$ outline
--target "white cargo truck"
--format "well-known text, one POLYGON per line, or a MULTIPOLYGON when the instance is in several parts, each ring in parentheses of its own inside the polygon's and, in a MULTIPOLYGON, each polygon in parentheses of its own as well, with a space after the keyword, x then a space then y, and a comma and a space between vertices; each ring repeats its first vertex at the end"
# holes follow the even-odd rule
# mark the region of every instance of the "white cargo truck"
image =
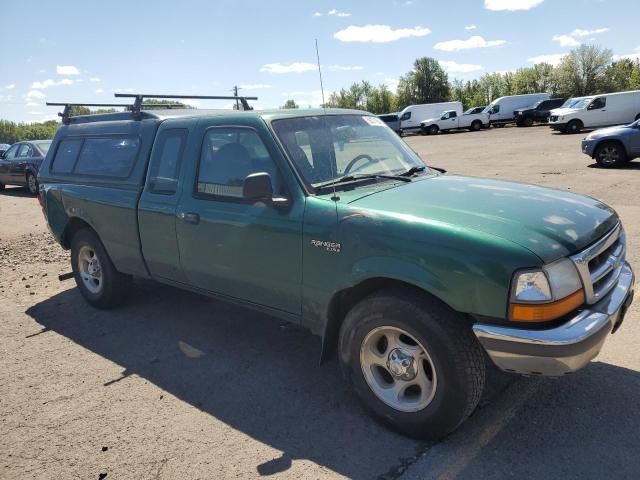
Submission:
POLYGON ((535 94, 528 94, 507 96, 499 97, 492 102, 485 108, 484 112, 489 114, 489 121, 491 126, 502 126, 515 120, 514 110, 529 107, 541 100, 546 100, 550 98, 550 95, 546 93, 537 93, 535 94))

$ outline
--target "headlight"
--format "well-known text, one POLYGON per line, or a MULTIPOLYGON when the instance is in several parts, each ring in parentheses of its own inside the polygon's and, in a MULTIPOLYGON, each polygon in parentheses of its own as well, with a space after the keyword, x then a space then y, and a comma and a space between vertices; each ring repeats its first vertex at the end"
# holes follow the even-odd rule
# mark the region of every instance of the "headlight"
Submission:
POLYGON ((564 116, 560 116, 559 119, 560 120, 564 120, 565 117, 564 116))
POLYGON ((542 322, 556 319, 574 310, 584 303, 585 299, 581 281, 577 271, 572 261, 568 259, 563 259, 536 270, 518 272, 513 276, 511 299, 509 309, 509 317, 511 321, 528 322, 542 322))

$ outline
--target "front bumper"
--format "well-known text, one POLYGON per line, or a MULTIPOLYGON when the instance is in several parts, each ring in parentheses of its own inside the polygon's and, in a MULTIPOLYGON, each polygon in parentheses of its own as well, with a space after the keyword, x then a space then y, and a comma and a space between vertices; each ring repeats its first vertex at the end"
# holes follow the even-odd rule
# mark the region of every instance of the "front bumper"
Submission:
POLYGON ((567 125, 567 123, 565 122, 559 123, 561 122, 557 122, 551 123, 550 121, 549 126, 552 130, 561 131, 565 130, 567 125))
POLYGON ((594 150, 596 145, 597 141, 593 140, 589 140, 583 139, 581 145, 582 152, 590 157, 593 157, 594 150))
POLYGON ((496 366, 505 371, 522 374, 550 376, 559 376, 577 371, 584 366, 599 353, 608 334, 618 329, 633 298, 634 290, 634 275, 628 263, 625 262, 616 286, 600 301, 580 311, 567 322, 557 327, 545 330, 528 330, 478 323, 473 326, 474 333, 496 366))

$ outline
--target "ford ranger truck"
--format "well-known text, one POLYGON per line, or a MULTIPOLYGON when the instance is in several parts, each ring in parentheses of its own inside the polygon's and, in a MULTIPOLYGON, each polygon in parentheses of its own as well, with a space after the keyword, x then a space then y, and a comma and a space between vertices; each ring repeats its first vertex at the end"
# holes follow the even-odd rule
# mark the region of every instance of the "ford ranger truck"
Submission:
POLYGON ((440 131, 446 132, 450 130, 465 129, 472 131, 478 131, 485 126, 489 127, 489 115, 485 113, 478 113, 474 114, 466 113, 463 114, 461 109, 457 110, 449 110, 445 111, 438 117, 428 119, 421 122, 421 129, 422 133, 432 135, 436 134, 440 131))
POLYGON ((322 361, 336 354, 348 383, 370 412, 399 432, 423 438, 439 438, 451 432, 473 412, 482 394, 488 367, 523 375, 563 376, 583 368, 597 355, 609 334, 619 329, 633 297, 634 275, 625 257, 626 236, 616 211, 592 197, 527 184, 443 174, 430 167, 378 118, 360 111, 335 109, 317 110, 230 111, 172 109, 72 117, 57 132, 39 175, 41 201, 50 231, 69 254, 79 293, 96 308, 113 308, 130 292, 132 278, 145 278, 247 306, 293 322, 322 337, 322 361))

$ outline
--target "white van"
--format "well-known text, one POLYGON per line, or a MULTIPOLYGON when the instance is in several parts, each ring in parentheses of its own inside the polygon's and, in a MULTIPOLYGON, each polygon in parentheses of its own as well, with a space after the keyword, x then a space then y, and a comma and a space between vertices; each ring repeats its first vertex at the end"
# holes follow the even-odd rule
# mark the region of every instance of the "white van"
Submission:
POLYGON ((408 106, 400 112, 400 127, 401 133, 406 132, 417 131, 421 129, 421 121, 438 116, 443 112, 447 110, 453 110, 462 109, 462 102, 440 102, 442 103, 421 104, 408 106))
POLYGON ((640 90, 596 95, 574 99, 569 99, 575 101, 550 112, 549 124, 552 129, 568 133, 576 133, 585 128, 596 128, 613 125, 628 124, 640 118, 640 90))
POLYGON ((508 123, 514 121, 514 110, 529 107, 541 100, 546 100, 550 98, 549 93, 537 93, 535 94, 526 94, 500 97, 493 101, 485 108, 484 113, 489 113, 489 121, 491 125, 499 126, 503 126, 508 123))

